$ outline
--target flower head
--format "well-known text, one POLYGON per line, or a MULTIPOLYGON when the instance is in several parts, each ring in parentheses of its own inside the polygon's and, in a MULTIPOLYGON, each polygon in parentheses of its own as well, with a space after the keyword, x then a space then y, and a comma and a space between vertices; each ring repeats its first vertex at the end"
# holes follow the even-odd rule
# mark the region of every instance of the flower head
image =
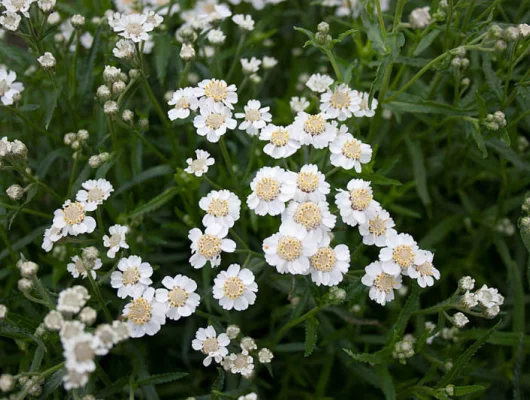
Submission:
POLYGON ((229 310, 233 309, 241 311, 246 309, 255 302, 258 289, 254 275, 249 269, 242 268, 237 264, 233 264, 228 267, 227 271, 221 271, 214 280, 213 297, 219 300, 219 303, 224 309, 229 310))
POLYGON ((289 157, 295 153, 301 146, 301 145, 298 139, 299 136, 297 132, 293 131, 281 126, 277 126, 273 124, 269 124, 260 131, 259 140, 264 140, 269 142, 264 147, 264 152, 269 155, 274 159, 285 158, 289 157))
POLYGON ((103 243, 105 247, 110 248, 107 252, 107 257, 111 258, 115 258, 116 254, 120 249, 120 248, 127 249, 130 247, 126 242, 126 234, 129 229, 127 226, 118 225, 114 225, 109 228, 109 235, 103 235, 103 243))
MULTIPOLYGON (((390 236, 387 241, 387 247, 381 249, 379 256, 382 268, 384 272, 393 275, 402 274, 408 274, 409 270, 413 271, 413 275, 419 277, 419 272, 414 272, 416 258, 419 252, 419 249, 415 241, 411 235, 403 233, 390 236)), ((427 261, 428 257, 424 254, 418 258, 418 261, 427 261)), ((435 271, 427 267, 429 266, 425 266, 425 272, 430 270, 433 275, 435 271)))
POLYGON ((293 198, 295 191, 285 185, 285 181, 286 171, 279 167, 263 167, 257 173, 250 185, 252 192, 247 199, 247 204, 250 209, 254 210, 257 215, 279 215, 285 210, 285 202, 293 198))
POLYGON ((382 207, 373 198, 373 194, 370 182, 359 179, 351 179, 347 186, 347 191, 340 189, 335 197, 337 208, 338 206, 343 222, 351 226, 356 226, 374 218, 382 207))
POLYGON ((329 76, 324 74, 322 75, 317 73, 310 76, 306 83, 307 87, 314 92, 321 93, 326 92, 331 84, 335 81, 329 76))
POLYGON ((172 98, 168 101, 168 105, 175 106, 168 111, 168 116, 171 121, 173 121, 176 119, 186 119, 190 114, 190 110, 195 111, 199 108, 198 92, 197 88, 187 87, 185 88, 179 89, 173 93, 172 98))
POLYGON ((320 110, 328 117, 332 119, 336 119, 339 121, 344 121, 347 119, 352 117, 352 114, 360 109, 360 104, 361 100, 359 96, 345 84, 340 84, 332 90, 328 88, 326 92, 321 95, 320 102, 321 100, 320 110))
POLYGON ((401 276, 399 273, 394 275, 389 274, 383 271, 382 264, 379 260, 372 263, 365 268, 365 274, 361 280, 364 285, 370 287, 369 298, 384 306, 388 302, 392 301, 394 298, 394 289, 398 289, 402 286, 401 281, 401 276))
POLYGON ((362 164, 366 164, 370 162, 372 157, 372 148, 368 145, 355 138, 351 134, 347 132, 347 128, 344 124, 340 129, 337 137, 330 143, 329 148, 331 153, 330 157, 330 161, 332 165, 343 168, 347 170, 354 168, 357 173, 362 172, 362 164))
POLYGON ((322 149, 327 147, 335 138, 337 134, 337 127, 326 120, 329 118, 322 113, 316 114, 310 114, 303 112, 299 112, 290 128, 292 130, 296 131, 299 135, 300 143, 304 145, 311 145, 317 149, 322 149))
POLYGON ((240 216, 241 202, 235 194, 227 190, 222 190, 218 191, 213 191, 199 201, 199 207, 207 213, 203 218, 202 222, 205 227, 214 224, 219 224, 227 228, 231 228, 240 216))
POLYGON ((133 296, 133 299, 123 308, 123 316, 127 318, 130 333, 130 337, 137 338, 146 335, 152 336, 157 333, 166 322, 166 304, 159 302, 155 299, 155 288, 148 287, 141 295, 133 296))
POLYGON ((117 296, 120 298, 125 298, 128 296, 135 298, 140 297, 152 282, 150 278, 153 272, 153 269, 149 263, 145 262, 138 256, 133 256, 126 258, 122 258, 118 263, 118 271, 114 271, 111 275, 111 287, 118 289, 117 296))
POLYGON ((236 113, 235 117, 239 119, 244 118, 244 119, 239 126, 239 130, 245 130, 250 136, 258 135, 261 129, 262 129, 271 121, 272 117, 269 111, 271 107, 261 107, 260 101, 256 100, 250 100, 244 107, 244 113, 236 113))
POLYGON ((200 302, 200 296, 195 292, 197 289, 197 285, 195 281, 183 275, 178 274, 174 278, 167 276, 162 280, 162 284, 165 288, 156 289, 156 300, 159 302, 167 305, 166 314, 167 317, 172 320, 178 320, 182 317, 188 317, 194 313, 200 302))
POLYGON ((206 356, 203 362, 203 366, 209 366, 213 360, 219 364, 228 353, 227 347, 231 341, 225 333, 217 334, 213 326, 209 326, 206 328, 199 328, 196 333, 196 337, 192 342, 192 348, 195 350, 200 351, 206 356))
POLYGON ((221 137, 225 134, 228 129, 232 130, 236 128, 237 124, 236 120, 232 118, 232 113, 230 109, 221 103, 212 103, 200 107, 200 115, 197 115, 194 119, 194 125, 197 129, 197 133, 201 136, 206 136, 207 141, 214 143, 218 142, 221 137))
POLYGON ((192 254, 190 258, 190 264, 196 269, 201 268, 209 261, 212 267, 216 267, 220 265, 221 261, 221 253, 226 252, 230 253, 234 251, 236 247, 235 242, 226 238, 229 229, 219 224, 210 224, 205 230, 203 234, 200 229, 196 228, 190 230, 188 237, 192 242, 191 246, 192 254))
POLYGON ((215 164, 215 160, 209 156, 211 155, 206 151, 200 149, 195 151, 197 159, 188 158, 185 162, 189 165, 184 171, 190 174, 194 174, 195 176, 200 177, 208 171, 209 167, 215 164))
POLYGON ((93 211, 106 200, 114 190, 112 184, 108 181, 104 179, 98 179, 96 180, 91 180, 85 181, 82 185, 82 189, 77 192, 76 197, 76 201, 84 203, 86 211, 93 211))

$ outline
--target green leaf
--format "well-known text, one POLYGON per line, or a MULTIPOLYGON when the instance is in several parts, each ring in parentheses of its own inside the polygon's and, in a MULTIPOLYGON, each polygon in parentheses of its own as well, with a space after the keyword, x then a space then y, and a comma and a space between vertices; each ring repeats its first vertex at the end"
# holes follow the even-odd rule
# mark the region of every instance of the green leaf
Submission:
POLYGON ((162 384, 170 382, 181 379, 189 375, 188 373, 184 372, 170 372, 172 373, 167 373, 152 375, 150 377, 134 382, 134 386, 139 388, 140 387, 150 385, 155 385, 162 384))
POLYGON ((96 397, 99 398, 107 398, 111 395, 120 392, 122 392, 125 386, 129 384, 130 378, 130 377, 126 376, 128 377, 122 377, 117 380, 110 386, 108 386, 104 389, 96 393, 96 397))
POLYGON ((366 11, 365 7, 361 7, 361 20, 363 25, 366 29, 366 33, 372 44, 373 49, 379 53, 379 54, 383 55, 387 54, 387 50, 381 34, 381 32, 378 24, 370 20, 370 19, 366 11))
POLYGON ((44 122, 45 129, 48 130, 49 125, 53 117, 54 112, 57 106, 57 103, 58 99, 62 92, 62 88, 57 88, 53 93, 51 97, 51 99, 46 110, 46 112, 44 122))
POLYGON ((479 128, 478 123, 473 122, 465 121, 464 126, 466 133, 472 137, 475 141, 480 151, 482 152, 483 158, 486 158, 488 154, 485 144, 485 142, 483 138, 479 128))
POLYGON ((412 160, 412 164, 416 185, 416 189, 420 198, 425 206, 431 205, 431 200, 427 186, 426 168, 424 162, 422 150, 419 143, 415 141, 413 141, 407 136, 405 138, 405 142, 409 151, 412 160))
POLYGON ((42 394, 40 398, 42 400, 50 398, 52 393, 56 391, 63 382, 63 378, 66 374, 66 369, 62 368, 51 375, 45 382, 43 388, 42 394))
POLYGON ((482 65, 483 69, 488 85, 493 92, 496 96, 498 100, 502 100, 503 96, 503 91, 502 82, 500 78, 496 74, 492 67, 491 62, 491 56, 488 54, 483 54, 483 61, 482 65))
POLYGON ((148 202, 138 207, 129 214, 129 218, 133 218, 144 214, 152 212, 158 209, 171 200, 175 196, 178 194, 180 189, 176 187, 171 187, 159 195, 155 197, 148 202))
POLYGON ((387 366, 379 364, 375 367, 377 372, 380 383, 381 390, 383 391, 386 400, 396 400, 396 392, 394 384, 392 377, 389 372, 387 366))
POLYGON ((42 106, 39 104, 26 104, 22 106, 17 110, 24 112, 30 112, 38 109, 42 106))
POLYGON ((425 35, 420 41, 417 46, 413 53, 413 56, 417 57, 418 56, 424 51, 431 46, 432 42, 438 37, 441 32, 440 30, 434 30, 425 35))
POLYGON ((396 322, 394 323, 391 336, 390 334, 387 346, 389 349, 393 348, 394 344, 403 337, 406 327, 411 316, 413 312, 414 312, 419 308, 419 304, 418 300, 419 296, 419 287, 416 283, 412 283, 412 289, 402 310, 396 322))
POLYGON ((156 35, 154 39, 155 44, 154 49, 154 58, 157 77, 160 83, 163 84, 165 80, 169 62, 170 57, 173 53, 171 48, 170 41, 168 35, 156 35))
POLYGON ((219 392, 223 390, 225 383, 225 373, 223 369, 223 368, 218 367, 217 369, 218 373, 218 377, 217 378, 214 382, 212 386, 212 392, 215 391, 219 391, 219 392))
POLYGON ((37 193, 38 191, 38 185, 34 183, 28 187, 26 194, 25 200, 19 207, 12 215, 9 220, 8 227, 9 231, 10 230, 13 223, 18 214, 22 211, 27 204, 31 202, 37 193))
POLYGON ((305 327, 305 351, 304 356, 307 357, 311 355, 315 349, 318 337, 318 320, 314 317, 313 317, 306 320, 305 327))
POLYGON ((304 34, 309 38, 312 43, 314 40, 314 36, 313 32, 310 31, 306 29, 300 27, 296 27, 295 25, 294 30, 295 30, 304 34))
POLYGON ((446 386, 459 376, 462 370, 471 359, 478 350, 486 341, 489 337, 498 327, 502 321, 501 320, 491 328, 483 335, 463 352, 454 363, 452 368, 447 372, 437 386, 438 388, 442 388, 446 386))
POLYGON ((376 173, 360 173, 362 174, 358 174, 360 178, 367 180, 371 182, 371 184, 382 185, 400 186, 402 183, 398 181, 376 173))
POLYGON ((441 221, 430 231, 427 234, 419 243, 421 248, 432 248, 438 243, 442 240, 454 229, 462 223, 462 216, 458 215, 455 215, 448 217, 441 221))
POLYGON ((102 27, 102 25, 99 25, 95 33, 92 45, 90 49, 83 76, 80 83, 80 93, 88 96, 92 91, 92 87, 94 76, 94 66, 96 57, 100 44, 100 38, 102 27))
POLYGON ((475 385, 471 385, 467 386, 455 386, 454 389, 454 396, 462 396, 471 394, 481 392, 485 390, 485 386, 475 385))
POLYGON ((352 358, 357 361, 370 364, 376 364, 385 363, 388 359, 388 358, 391 353, 388 348, 384 348, 374 353, 355 353, 348 349, 344 349, 342 350, 352 358))
POLYGON ((0 336, 6 337, 14 339, 29 339, 36 343, 45 353, 47 350, 45 345, 41 339, 35 336, 30 332, 25 329, 9 324, 3 321, 0 325, 0 336))
POLYGON ((115 196, 141 183, 151 179, 157 177, 169 174, 174 172, 173 168, 168 165, 159 165, 144 171, 137 175, 130 181, 124 184, 117 189, 113 196, 115 196))
POLYGON ((408 94, 401 94, 397 99, 387 104, 386 107, 393 111, 405 113, 424 113, 441 114, 451 116, 459 115, 462 116, 467 116, 472 115, 475 111, 472 109, 456 108, 448 104, 428 100, 424 100, 419 97, 408 94))
POLYGON ((511 162, 516 169, 526 172, 530 172, 530 163, 524 159, 510 147, 501 141, 496 139, 492 139, 487 142, 487 146, 493 149, 503 157, 507 160, 511 162))

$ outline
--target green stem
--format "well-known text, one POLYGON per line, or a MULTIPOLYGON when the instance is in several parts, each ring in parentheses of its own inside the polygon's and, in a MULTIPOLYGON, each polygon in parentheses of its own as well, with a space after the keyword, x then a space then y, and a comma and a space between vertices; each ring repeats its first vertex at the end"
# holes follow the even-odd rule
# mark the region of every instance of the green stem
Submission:
POLYGON ((228 173, 232 178, 235 183, 239 182, 237 177, 235 174, 233 167, 227 147, 223 137, 221 137, 220 140, 220 146, 221 150, 226 166, 228 170, 228 173))
POLYGON ((188 77, 191 66, 191 62, 186 62, 180 78, 179 81, 178 87, 181 88, 185 87, 187 85, 188 81, 188 77))
POLYGON ((234 237, 240 244, 244 249, 249 250, 249 247, 245 242, 236 232, 233 228, 229 230, 231 231, 230 232, 234 237))
POLYGON ((343 83, 343 80, 341 72, 335 57, 333 53, 330 49, 326 48, 325 47, 324 51, 328 58, 332 66, 338 81, 343 83))
POLYGON ((39 293, 41 297, 46 303, 47 306, 51 309, 55 309, 55 306, 48 293, 42 284, 38 276, 34 275, 32 278, 33 283, 35 287, 39 293))
POLYGON ((151 143, 138 131, 137 130, 133 130, 134 134, 147 146, 160 158, 160 160, 167 164, 171 164, 171 162, 151 143))
POLYGON ((241 34, 239 42, 235 52, 231 66, 227 75, 226 82, 229 84, 235 71, 235 68, 237 64, 240 60, 239 61, 239 56, 243 48, 245 40, 247 35, 246 31, 241 34))
POLYGON ((383 41, 387 41, 386 40, 387 33, 382 14, 381 5, 379 0, 377 0, 375 1, 376 5, 378 20, 381 32, 383 39, 383 41))
POLYGON ((288 330, 297 325, 303 322, 307 319, 320 311, 324 306, 316 306, 305 314, 291 321, 286 324, 279 330, 274 339, 271 347, 275 347, 279 342, 281 338, 288 330))
POLYGON ((20 206, 16 206, 8 204, 2 203, 0 203, 0 207, 2 207, 8 209, 17 210, 20 212, 38 216, 48 219, 52 219, 53 217, 54 216, 39 211, 25 208, 20 209, 20 206))
POLYGON ((108 322, 112 322, 113 320, 112 316, 106 305, 104 300, 99 289, 99 288, 94 279, 89 271, 87 274, 87 276, 89 280, 94 293, 100 305, 104 312, 106 318, 107 318, 108 322))
POLYGON ((105 230, 103 221, 102 216, 101 207, 98 207, 96 210, 96 215, 100 231, 102 236, 105 235, 105 230))
POLYGON ((224 188, 219 185, 215 183, 209 178, 205 175, 204 175, 201 177, 213 187, 219 190, 221 190, 224 188))

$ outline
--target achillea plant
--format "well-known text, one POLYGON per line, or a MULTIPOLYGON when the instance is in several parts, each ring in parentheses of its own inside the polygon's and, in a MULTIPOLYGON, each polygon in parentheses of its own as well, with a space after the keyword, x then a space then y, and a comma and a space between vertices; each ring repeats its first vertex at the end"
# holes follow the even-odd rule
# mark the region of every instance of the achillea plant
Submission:
POLYGON ((524 2, 436 1, 429 5, 418 1, 158 0, 112 1, 1 0, 0 7, 0 160, 2 196, 0 200, 0 357, 2 398, 111 399, 368 399, 524 398, 530 391, 526 311, 529 291, 530 211, 529 177, 530 39, 530 7, 524 2))

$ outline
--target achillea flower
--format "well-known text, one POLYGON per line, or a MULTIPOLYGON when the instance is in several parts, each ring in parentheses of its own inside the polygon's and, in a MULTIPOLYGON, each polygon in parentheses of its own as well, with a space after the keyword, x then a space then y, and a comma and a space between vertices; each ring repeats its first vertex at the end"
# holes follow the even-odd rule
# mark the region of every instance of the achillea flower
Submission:
POLYGON ((209 366, 213 360, 219 364, 228 353, 227 347, 231 341, 225 333, 217 334, 215 330, 211 325, 206 328, 199 328, 196 333, 196 338, 192 342, 192 348, 195 350, 200 351, 207 356, 203 361, 203 366, 209 366))
POLYGON ((209 261, 212 267, 216 267, 220 265, 221 261, 221 253, 224 252, 232 253, 236 248, 235 242, 226 238, 229 229, 219 224, 212 224, 206 228, 204 234, 197 228, 190 230, 188 237, 192 242, 191 246, 192 254, 189 261, 192 266, 197 269, 201 268, 209 261))
POLYGON ((132 256, 120 259, 118 266, 118 271, 114 271, 111 275, 111 287, 118 289, 117 296, 122 299, 128 296, 135 298, 139 297, 152 283, 151 277, 153 272, 153 269, 149 263, 145 262, 138 256, 132 256))
POLYGON ((388 302, 392 301, 394 298, 394 289, 399 289, 402 285, 401 283, 402 279, 400 274, 392 275, 384 272, 380 260, 372 263, 365 268, 365 274, 361 280, 364 285, 370 287, 369 298, 384 306, 388 302))
POLYGON ((247 199, 247 204, 250 209, 255 211, 256 215, 279 215, 284 211, 286 202, 293 198, 294 194, 294 188, 287 187, 284 183, 285 179, 286 171, 279 167, 263 167, 257 173, 250 185, 252 192, 247 199))
POLYGON ((240 217, 241 202, 235 194, 227 190, 221 190, 219 191, 212 191, 206 196, 199 201, 199 206, 202 210, 206 211, 206 215, 204 216, 202 221, 204 226, 207 227, 213 224, 218 224, 230 229, 240 217))
POLYGON ((174 320, 178 320, 182 317, 188 317, 194 313, 200 302, 200 296, 195 292, 197 289, 197 285, 195 281, 183 275, 178 274, 174 278, 167 276, 162 279, 162 284, 165 288, 156 289, 156 300, 159 302, 167 305, 166 314, 167 318, 174 320))
POLYGON ((223 271, 218 274, 214 281, 213 294, 214 298, 219 300, 219 303, 223 309, 228 310, 234 309, 238 311, 244 310, 255 303, 258 287, 255 281, 254 274, 249 270, 241 267, 237 264, 233 264, 228 267, 227 271, 223 271))
POLYGON ((123 308, 123 316, 127 318, 130 335, 133 338, 138 338, 147 335, 152 336, 156 334, 166 322, 166 304, 159 302, 155 299, 155 288, 148 287, 140 296, 134 296, 132 300, 123 308))

